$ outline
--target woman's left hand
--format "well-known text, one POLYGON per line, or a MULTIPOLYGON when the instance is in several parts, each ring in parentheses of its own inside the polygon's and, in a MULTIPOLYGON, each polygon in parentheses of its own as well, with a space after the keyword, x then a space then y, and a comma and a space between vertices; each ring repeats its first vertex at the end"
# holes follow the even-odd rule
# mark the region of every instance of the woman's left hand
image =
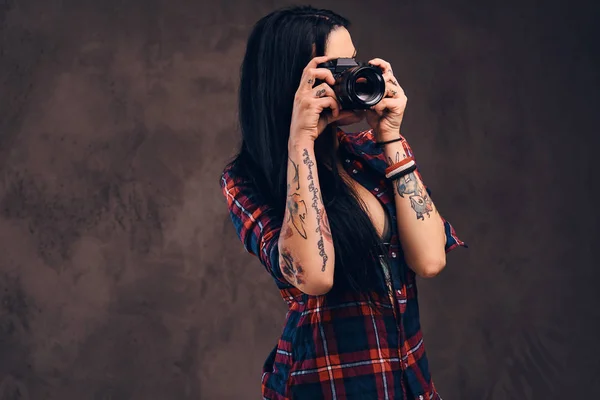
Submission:
POLYGON ((395 78, 390 64, 384 60, 376 58, 368 62, 372 65, 381 68, 386 85, 386 92, 385 96, 379 103, 367 110, 366 117, 368 123, 374 131, 375 136, 378 141, 382 141, 392 139, 398 137, 403 117, 407 102, 407 98, 404 91, 395 78))

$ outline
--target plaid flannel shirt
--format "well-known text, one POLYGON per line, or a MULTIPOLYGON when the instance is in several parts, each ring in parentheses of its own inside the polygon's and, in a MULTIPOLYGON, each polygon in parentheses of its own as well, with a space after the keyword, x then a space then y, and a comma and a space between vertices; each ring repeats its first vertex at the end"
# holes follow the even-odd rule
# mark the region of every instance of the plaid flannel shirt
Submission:
MULTIPOLYGON (((333 299, 328 295, 314 296, 305 294, 286 281, 279 267, 278 239, 283 219, 261 200, 261 195, 251 185, 237 177, 228 168, 222 173, 221 184, 236 231, 246 250, 257 257, 274 279, 282 297, 289 307, 281 337, 264 364, 262 378, 262 399, 361 399, 441 399, 432 382, 421 331, 415 274, 406 264, 399 241, 393 187, 383 174, 387 165, 381 148, 376 146, 372 130, 349 134, 339 130, 338 136, 345 169, 377 198, 392 216, 392 237, 388 246, 389 269, 391 289, 386 298, 374 297, 377 308, 373 308, 351 294, 333 299)), ((446 252, 466 244, 457 237, 454 228, 445 219, 446 252)), ((412 156, 412 150, 404 139, 405 150, 412 156)))

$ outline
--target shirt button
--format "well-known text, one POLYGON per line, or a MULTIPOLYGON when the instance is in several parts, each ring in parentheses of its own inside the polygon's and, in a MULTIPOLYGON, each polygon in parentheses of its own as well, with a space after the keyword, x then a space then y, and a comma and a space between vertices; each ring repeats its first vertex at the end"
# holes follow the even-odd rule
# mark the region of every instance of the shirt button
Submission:
POLYGON ((424 399, 423 395, 419 395, 419 400, 423 400, 424 399))
POLYGON ((398 255, 394 252, 391 253, 392 258, 396 258, 397 256, 398 255))
POLYGON ((374 191, 377 192, 379 191, 379 188, 376 187, 375 189, 374 187, 374 191))
POLYGON ((352 170, 353 174, 357 174, 359 172, 355 169, 352 170))
POLYGON ((346 159, 345 161, 346 163, 350 163, 350 159, 346 159))

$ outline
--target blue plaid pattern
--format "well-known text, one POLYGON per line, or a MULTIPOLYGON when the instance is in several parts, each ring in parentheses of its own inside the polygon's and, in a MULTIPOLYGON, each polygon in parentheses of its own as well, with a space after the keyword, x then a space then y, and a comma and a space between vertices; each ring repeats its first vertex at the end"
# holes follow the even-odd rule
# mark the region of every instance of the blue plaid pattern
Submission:
MULTIPOLYGON (((420 326, 415 274, 405 263, 398 237, 393 189, 384 175, 387 164, 381 148, 375 145, 373 132, 346 133, 339 129, 338 137, 346 171, 380 200, 392 217, 392 237, 388 247, 390 264, 385 266, 389 274, 390 292, 388 296, 372 295, 374 304, 370 305, 351 294, 314 296, 305 294, 287 282, 279 267, 278 239, 283 220, 263 200, 253 186, 234 175, 230 168, 225 169, 221 178, 221 186, 229 208, 231 219, 246 250, 257 257, 273 278, 289 308, 281 336, 265 362, 261 381, 263 399, 361 399, 418 399, 441 400, 432 381, 420 326)), ((467 246, 457 236, 453 226, 443 219, 447 239, 445 247, 447 252, 459 246, 467 246)), ((411 156, 413 151, 404 139, 405 150, 411 156)))

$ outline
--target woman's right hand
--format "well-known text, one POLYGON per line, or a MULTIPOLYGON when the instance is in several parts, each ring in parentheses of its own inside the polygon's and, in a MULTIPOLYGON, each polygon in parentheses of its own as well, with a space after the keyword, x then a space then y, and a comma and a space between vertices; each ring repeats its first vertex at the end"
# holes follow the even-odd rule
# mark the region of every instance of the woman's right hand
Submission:
POLYGON ((307 65, 303 71, 299 86, 295 95, 290 130, 290 138, 297 140, 316 140, 319 135, 324 131, 325 127, 331 123, 353 114, 351 111, 341 111, 334 91, 331 86, 335 85, 335 80, 331 72, 325 68, 317 68, 318 64, 328 61, 331 58, 327 56, 314 57, 307 65), (319 86, 313 87, 317 79, 323 81, 319 86))

